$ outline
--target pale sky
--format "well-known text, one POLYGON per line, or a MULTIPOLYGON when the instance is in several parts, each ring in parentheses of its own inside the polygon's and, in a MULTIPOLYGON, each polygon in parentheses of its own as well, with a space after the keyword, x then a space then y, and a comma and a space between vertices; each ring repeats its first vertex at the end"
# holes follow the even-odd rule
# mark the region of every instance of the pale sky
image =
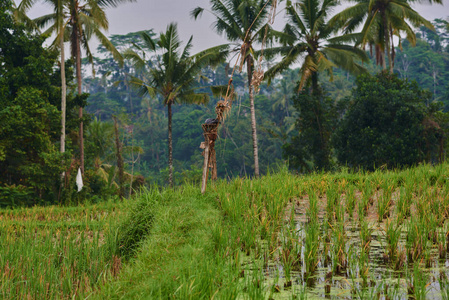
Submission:
MULTIPOLYGON (((203 13, 202 17, 195 21, 190 17, 190 11, 194 8, 198 6, 209 8, 209 0, 137 0, 137 2, 124 4, 116 8, 107 9, 107 14, 109 21, 109 30, 108 34, 124 34, 141 30, 152 29, 157 33, 164 31, 169 23, 174 22, 178 22, 178 28, 181 38, 185 42, 193 34, 193 46, 192 54, 210 47, 221 44, 226 43, 225 39, 217 35, 213 30, 211 26, 214 21, 212 14, 206 11, 203 13)), ((427 4, 413 5, 414 9, 427 19, 431 21, 436 18, 449 18, 449 0, 443 0, 444 5, 431 5, 427 4)), ((32 18, 46 14, 51 13, 51 6, 43 4, 41 0, 34 6, 29 13, 32 18)), ((276 17, 275 27, 279 29, 283 27, 285 20, 281 11, 276 17)), ((13 0, 18 4, 21 0, 13 0)), ((95 45, 92 49, 96 49, 95 45)))

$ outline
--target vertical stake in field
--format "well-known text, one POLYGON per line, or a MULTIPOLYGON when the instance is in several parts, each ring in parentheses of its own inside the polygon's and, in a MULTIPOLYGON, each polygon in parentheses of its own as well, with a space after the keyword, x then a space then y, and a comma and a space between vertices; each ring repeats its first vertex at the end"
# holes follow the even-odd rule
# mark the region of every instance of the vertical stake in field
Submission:
POLYGON ((207 119, 204 124, 202 124, 203 133, 205 141, 201 143, 200 148, 204 150, 202 154, 204 157, 202 184, 201 192, 204 193, 206 189, 207 181, 208 176, 209 178, 209 168, 211 171, 211 179, 216 181, 217 177, 217 169, 216 154, 214 146, 215 146, 215 141, 218 136, 218 127, 223 119, 225 114, 230 108, 230 103, 226 97, 224 101, 219 101, 216 106, 216 111, 217 117, 214 119, 207 119))

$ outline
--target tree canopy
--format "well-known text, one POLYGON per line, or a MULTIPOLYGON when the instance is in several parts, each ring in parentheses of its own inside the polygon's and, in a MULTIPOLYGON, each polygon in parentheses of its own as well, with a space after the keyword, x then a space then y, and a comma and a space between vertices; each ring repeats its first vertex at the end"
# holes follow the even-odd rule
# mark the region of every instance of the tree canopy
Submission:
POLYGON ((58 133, 60 129, 59 98, 60 100, 59 75, 54 69, 57 53, 42 48, 42 38, 28 33, 23 26, 14 23, 8 11, 11 7, 8 2, 1 2, 0 7, 0 63, 2 67, 0 71, 0 118, 2 125, 0 129, 0 178, 1 188, 8 191, 0 195, 0 205, 17 201, 45 201, 54 202, 57 198, 59 186, 59 177, 65 168, 62 162, 65 156, 57 150, 58 133), (23 198, 24 194, 33 196, 23 198))
POLYGON ((398 79, 395 75, 389 75, 385 73, 381 73, 375 76, 368 75, 360 76, 356 82, 357 86, 353 93, 350 106, 341 123, 335 137, 336 154, 340 162, 351 167, 362 167, 366 169, 371 169, 385 165, 389 167, 411 166, 424 160, 426 151, 425 131, 426 103, 431 96, 429 92, 421 90, 416 83, 411 83, 405 80, 398 79))

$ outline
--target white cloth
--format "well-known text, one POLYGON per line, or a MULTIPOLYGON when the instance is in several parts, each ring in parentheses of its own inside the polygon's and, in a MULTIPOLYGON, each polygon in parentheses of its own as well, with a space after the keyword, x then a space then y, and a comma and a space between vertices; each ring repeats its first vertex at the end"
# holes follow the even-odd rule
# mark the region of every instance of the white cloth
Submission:
POLYGON ((80 192, 83 187, 83 183, 82 176, 80 168, 79 167, 76 179, 76 183, 78 188, 78 192, 80 192))

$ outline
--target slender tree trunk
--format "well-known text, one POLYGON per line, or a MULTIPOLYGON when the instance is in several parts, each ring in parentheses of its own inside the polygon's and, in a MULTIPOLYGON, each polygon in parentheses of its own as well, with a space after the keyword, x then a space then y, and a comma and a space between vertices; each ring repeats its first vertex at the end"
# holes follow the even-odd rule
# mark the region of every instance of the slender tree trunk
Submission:
MULTIPOLYGON (((76 32, 76 42, 75 40, 76 46, 76 73, 78 88, 78 95, 82 95, 82 86, 81 63, 81 52, 80 45, 79 32, 76 32)), ((83 107, 81 106, 80 105, 79 110, 80 127, 79 130, 80 152, 80 166, 82 173, 83 175, 84 173, 84 137, 83 120, 82 122, 83 114, 83 107)))
POLYGON ((133 176, 134 168, 134 162, 135 164, 134 156, 134 152, 133 135, 133 127, 131 130, 131 175, 129 193, 129 197, 131 197, 132 193, 133 176))
POLYGON ((391 69, 394 70, 395 62, 394 64, 395 60, 395 56, 396 56, 395 50, 393 36, 394 38, 393 33, 393 31, 390 25, 390 31, 391 47, 391 69))
MULTIPOLYGON (((385 49, 388 61, 389 69, 390 74, 393 74, 393 66, 392 57, 390 49, 390 42, 389 27, 385 13, 384 11, 382 14, 382 20, 384 28, 384 33, 385 49)), ((383 65, 386 66, 386 64, 383 65)))
POLYGON ((432 65, 432 69, 433 85, 433 99, 436 99, 436 88, 437 74, 437 70, 435 69, 435 65, 432 65))
POLYGON ((316 72, 312 72, 311 76, 312 84, 312 95, 318 95, 319 91, 318 80, 318 73, 316 72))
MULTIPOLYGON (((65 59, 64 38, 63 34, 64 28, 61 24, 59 31, 60 30, 61 39, 60 44, 60 61, 61 83, 61 127, 60 148, 60 152, 65 153, 66 128, 66 86, 65 63, 65 59)), ((61 174, 61 182, 59 191, 58 196, 58 200, 60 200, 61 192, 64 185, 64 179, 66 175, 65 170, 61 174)), ((64 161, 60 162, 64 165, 64 161)))
POLYGON ((172 104, 170 101, 167 105, 168 111, 168 154, 169 174, 169 186, 173 188, 173 169, 172 144, 172 110, 171 106, 172 104))
POLYGON ((321 167, 325 167, 329 166, 329 161, 328 157, 327 144, 329 139, 327 136, 326 132, 321 123, 321 118, 323 107, 321 102, 322 92, 319 87, 318 78, 318 72, 313 72, 311 76, 312 84, 312 90, 313 104, 312 108, 315 115, 320 137, 320 146, 321 152, 322 157, 318 160, 321 164, 321 167))
POLYGON ((319 111, 321 111, 321 104, 319 96, 320 90, 319 92, 318 79, 318 74, 317 72, 313 72, 311 76, 312 82, 312 97, 317 98, 312 100, 316 101, 317 106, 313 105, 313 109, 316 119, 318 128, 320 135, 321 145, 321 149, 324 149, 325 142, 324 137, 324 132, 322 128, 319 116, 320 116, 319 111))
POLYGON ((259 169, 258 146, 257 136, 256 119, 255 112, 254 95, 254 91, 251 81, 252 77, 253 58, 249 54, 246 60, 248 77, 249 96, 250 100, 251 120, 252 137, 253 143, 254 166, 254 173, 256 178, 260 176, 259 169))
POLYGON ((123 199, 124 195, 124 164, 122 154, 122 145, 120 141, 119 134, 117 118, 115 116, 113 117, 114 121, 114 128, 116 144, 116 151, 117 165, 119 176, 119 195, 120 199, 123 199))
MULTIPOLYGON (((66 87, 65 64, 65 58, 64 39, 62 35, 61 40, 60 44, 61 52, 61 65, 60 69, 61 73, 61 128, 60 152, 63 153, 65 152, 65 147, 66 129, 65 131, 66 123, 66 87)), ((60 34, 63 35, 62 34, 63 27, 60 34)))

